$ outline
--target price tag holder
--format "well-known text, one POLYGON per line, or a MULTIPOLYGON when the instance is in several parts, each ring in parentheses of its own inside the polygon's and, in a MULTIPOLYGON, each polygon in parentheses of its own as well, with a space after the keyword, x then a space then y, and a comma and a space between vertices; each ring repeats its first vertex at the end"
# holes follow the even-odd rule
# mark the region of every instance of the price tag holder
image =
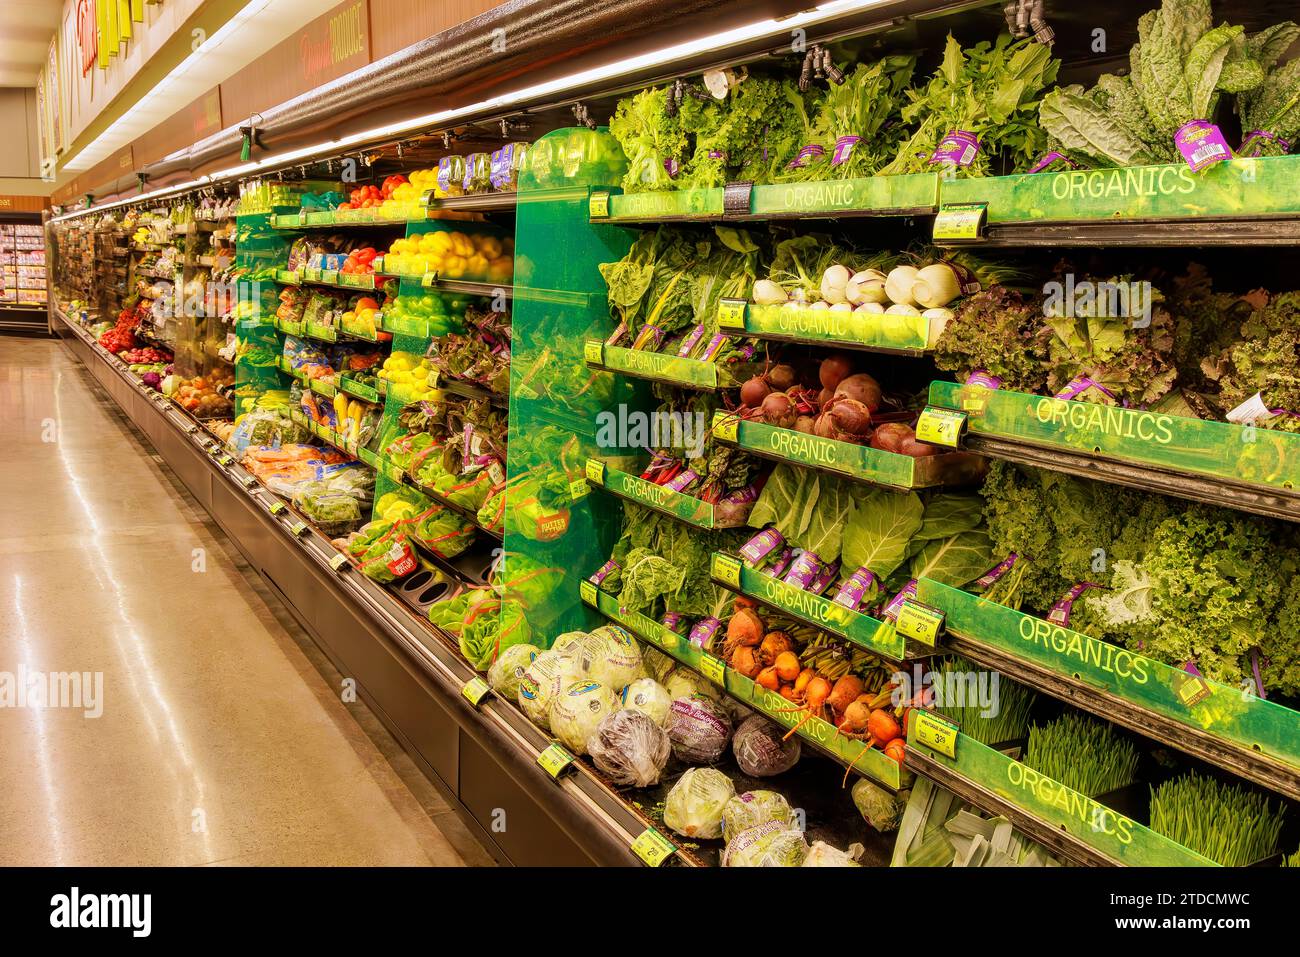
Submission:
POLYGON ((234 463, 233 457, 227 454, 219 455, 217 459, 218 464, 224 467, 227 467, 234 463))
POLYGON ((916 743, 955 760, 958 726, 926 710, 916 709, 911 712, 914 727, 912 736, 916 743))
POLYGON ((589 197, 589 218, 593 220, 610 218, 610 190, 593 190, 589 197))
POLYGON ((700 671, 707 678, 720 686, 725 687, 725 679, 726 667, 723 661, 709 654, 702 654, 700 660, 700 671))
POLYGON ((733 588, 740 588, 741 563, 738 559, 715 552, 712 557, 711 568, 711 573, 714 578, 733 588))
POLYGON ((278 515, 286 511, 287 507, 284 502, 276 500, 268 508, 269 513, 273 515, 278 515))
POLYGON ((331 284, 337 284, 339 281, 340 275, 338 270, 323 270, 320 275, 321 282, 331 284))
POLYGON ((383 274, 384 256, 376 256, 372 261, 372 265, 373 271, 377 274, 383 274))
POLYGON ((476 676, 467 683, 462 689, 462 694, 473 706, 477 707, 490 693, 491 689, 485 680, 480 676, 476 676))
POLYGON ((587 340, 584 345, 584 361, 588 364, 594 364, 599 365, 603 364, 603 354, 604 344, 598 340, 587 340))
POLYGON ((596 608, 598 598, 598 589, 596 585, 590 581, 584 580, 580 584, 580 592, 581 600, 586 604, 596 608))
POLYGON ((594 458, 587 460, 585 468, 585 477, 587 482, 596 485, 604 486, 606 466, 604 462, 594 458))
POLYGON ((298 536, 303 534, 307 531, 308 527, 305 523, 299 520, 290 524, 289 529, 293 535, 298 536))
POLYGON ((192 435, 199 431, 199 426, 194 424, 188 424, 185 428, 186 433, 192 435))
POLYGON ((590 494, 591 489, 585 478, 579 478, 570 482, 569 489, 571 500, 576 502, 586 497, 590 494))
POLYGON ((329 561, 330 567, 337 572, 350 564, 349 557, 345 554, 340 552, 332 557, 329 561))
POLYGON ((558 779, 563 771, 573 764, 574 758, 564 747, 557 743, 552 743, 538 756, 537 763, 553 778, 558 779))
POLYGON ((712 433, 714 437, 724 441, 737 442, 738 438, 739 417, 733 412, 718 410, 715 415, 712 425, 712 433))
POLYGON ((634 852, 647 866, 658 867, 676 852, 677 848, 670 840, 653 827, 649 827, 633 841, 631 847, 634 852))
POLYGON ((241 477, 240 481, 244 488, 251 489, 255 487, 258 483, 258 481, 256 477, 252 475, 248 475, 241 477))
POLYGON ((1203 677, 1188 673, 1179 682, 1176 693, 1183 705, 1189 708, 1193 707, 1211 694, 1211 688, 1203 677))
POLYGON ((719 303, 717 317, 717 323, 720 328, 725 328, 742 330, 746 329, 746 316, 748 305, 748 301, 744 299, 730 298, 722 298, 719 303))
POLYGON ((750 215, 752 190, 754 185, 753 181, 737 181, 724 184, 723 201, 723 211, 724 217, 745 217, 750 215))
POLYGON ((935 645, 944 623, 944 613, 909 599, 905 599, 899 610, 895 625, 897 633, 931 647, 935 645))
POLYGON ((424 274, 421 278, 421 286, 427 288, 431 287, 437 282, 437 274, 430 272, 424 274))
POLYGON ((982 239, 987 216, 987 203, 943 204, 936 216, 933 229, 933 239, 937 242, 976 242, 982 239))
POLYGON ((928 407, 919 416, 916 429, 916 438, 920 441, 952 448, 957 447, 967 420, 967 413, 928 407))

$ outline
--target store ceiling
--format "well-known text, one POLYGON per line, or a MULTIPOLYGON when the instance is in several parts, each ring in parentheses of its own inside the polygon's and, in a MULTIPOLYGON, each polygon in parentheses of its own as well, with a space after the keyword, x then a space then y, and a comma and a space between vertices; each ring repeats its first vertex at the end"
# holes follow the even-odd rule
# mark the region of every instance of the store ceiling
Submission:
POLYGON ((50 41, 58 28, 64 0, 3 0, 0 11, 0 87, 35 87, 40 69, 48 53, 50 41))

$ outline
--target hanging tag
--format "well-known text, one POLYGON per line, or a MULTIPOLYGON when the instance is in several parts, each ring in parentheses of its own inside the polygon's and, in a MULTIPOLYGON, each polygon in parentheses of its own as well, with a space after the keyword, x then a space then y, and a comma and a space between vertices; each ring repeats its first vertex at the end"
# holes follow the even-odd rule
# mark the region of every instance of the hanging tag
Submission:
POLYGON ((956 448, 967 418, 966 413, 931 407, 927 407, 919 416, 915 432, 917 440, 933 444, 956 448))
POLYGON ((649 827, 631 843, 632 849, 643 862, 651 867, 658 867, 677 850, 675 845, 662 834, 653 827, 649 827))
POLYGON ((589 483, 603 486, 605 481, 605 472, 606 466, 602 461, 593 458, 588 460, 585 466, 585 478, 589 483))
POLYGON ((957 737, 959 729, 956 725, 926 710, 916 709, 911 712, 911 719, 914 723, 913 737, 917 743, 955 760, 957 737))
POLYGON ((570 498, 575 502, 580 500, 590 494, 590 487, 585 478, 579 478, 570 482, 569 486, 570 498))
POLYGON ((724 441, 738 442, 738 432, 739 418, 736 413, 723 410, 718 410, 715 414, 711 430, 714 437, 724 441))

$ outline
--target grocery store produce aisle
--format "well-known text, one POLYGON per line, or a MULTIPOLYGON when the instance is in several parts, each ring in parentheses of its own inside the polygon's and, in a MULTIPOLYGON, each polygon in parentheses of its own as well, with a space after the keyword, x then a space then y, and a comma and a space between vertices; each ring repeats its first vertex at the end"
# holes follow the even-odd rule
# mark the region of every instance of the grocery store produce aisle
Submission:
POLYGON ((0 493, 5 503, 0 542, 0 865, 450 865, 490 863, 487 855, 361 704, 340 701, 339 679, 220 533, 60 342, 0 336, 0 493), (51 681, 52 674, 82 672, 80 680, 51 681), (37 708, 42 692, 60 706, 37 708))

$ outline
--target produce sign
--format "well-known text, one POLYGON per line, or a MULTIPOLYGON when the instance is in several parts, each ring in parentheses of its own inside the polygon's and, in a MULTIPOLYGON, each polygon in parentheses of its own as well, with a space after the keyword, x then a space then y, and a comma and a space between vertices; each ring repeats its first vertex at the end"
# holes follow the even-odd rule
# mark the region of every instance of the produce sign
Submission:
POLYGON ((908 749, 918 749, 931 760, 982 791, 1005 802, 1054 831, 1063 831, 1116 865, 1133 866, 1217 866, 1212 862, 1089 797, 1066 787, 1000 752, 964 735, 957 734, 954 758, 927 747, 918 735, 918 721, 908 721, 908 749))
POLYGON ((978 389, 978 403, 971 403, 972 390, 954 382, 933 382, 930 389, 930 404, 957 410, 977 404, 982 408, 970 410, 966 428, 970 433, 994 436, 1164 469, 1198 473, 1232 482, 1291 492, 1300 486, 1300 435, 1242 425, 999 390, 978 389))
MULTIPOLYGON (((871 779, 894 789, 905 786, 911 777, 894 759, 841 733, 829 722, 797 710, 790 710, 790 702, 777 693, 765 689, 733 669, 721 666, 721 680, 712 674, 709 679, 723 685, 730 695, 762 712, 772 720, 788 728, 799 726, 798 735, 871 779)), ((611 620, 626 628, 640 639, 654 645, 679 662, 700 673, 705 674, 704 658, 710 658, 684 636, 674 632, 644 615, 621 607, 615 596, 596 588, 589 582, 584 582, 581 591, 583 601, 611 620)))
POLYGON ((712 389, 739 384, 740 379, 747 378, 756 368, 751 364, 732 366, 725 369, 711 362, 652 351, 611 346, 589 341, 584 348, 584 356, 590 366, 641 378, 691 388, 712 389), (601 347, 599 360, 595 359, 593 345, 601 347))
MULTIPOLYGON (((723 188, 710 188, 693 190, 658 191, 607 196, 608 221, 678 220, 714 218, 721 217, 723 212, 723 188)), ((597 220, 597 208, 592 206, 592 218, 597 220)))
POLYGON ((938 337, 939 323, 920 315, 900 315, 773 304, 750 304, 740 313, 739 322, 725 318, 720 307, 718 325, 755 338, 803 343, 828 344, 867 351, 915 355, 925 351, 938 337))
POLYGON ((714 552, 711 561, 711 573, 713 581, 858 645, 892 661, 900 661, 932 654, 934 650, 909 641, 895 631, 893 624, 876 619, 752 568, 732 556, 714 552))
POLYGON ((379 401, 379 392, 374 388, 357 381, 347 376, 343 376, 339 383, 339 389, 364 401, 375 403, 379 401))
POLYGON ((713 504, 664 486, 658 485, 632 474, 611 468, 604 463, 594 459, 589 461, 586 472, 587 480, 622 498, 641 504, 693 526, 710 529, 743 525, 743 521, 728 525, 717 518, 713 504))
POLYGON ((720 411, 714 417, 713 436, 718 440, 764 457, 833 472, 860 481, 899 488, 923 488, 969 481, 978 475, 979 463, 968 453, 951 453, 918 458, 821 437, 752 421, 740 420, 732 413, 720 411))
POLYGON ((1186 163, 962 179, 942 183, 943 203, 987 203, 987 223, 1022 223, 1052 221, 1096 221, 1300 216, 1300 196, 1293 186, 1300 169, 1300 156, 1239 158, 1217 164, 1199 173, 1193 173, 1186 163))
POLYGON ((1208 734, 1244 752, 1263 755, 1285 766, 1276 775, 1292 777, 1290 792, 1300 791, 1300 716, 1289 708, 1245 693, 1239 688, 1207 680, 1104 641, 1078 633, 960 590, 923 578, 918 581, 917 599, 944 612, 948 631, 1083 684, 1128 705, 1141 708, 1182 724, 1199 734, 1208 734))
POLYGON ((751 210, 755 216, 830 212, 880 216, 933 212, 939 203, 940 179, 936 173, 909 174, 756 186, 753 191, 751 210))

